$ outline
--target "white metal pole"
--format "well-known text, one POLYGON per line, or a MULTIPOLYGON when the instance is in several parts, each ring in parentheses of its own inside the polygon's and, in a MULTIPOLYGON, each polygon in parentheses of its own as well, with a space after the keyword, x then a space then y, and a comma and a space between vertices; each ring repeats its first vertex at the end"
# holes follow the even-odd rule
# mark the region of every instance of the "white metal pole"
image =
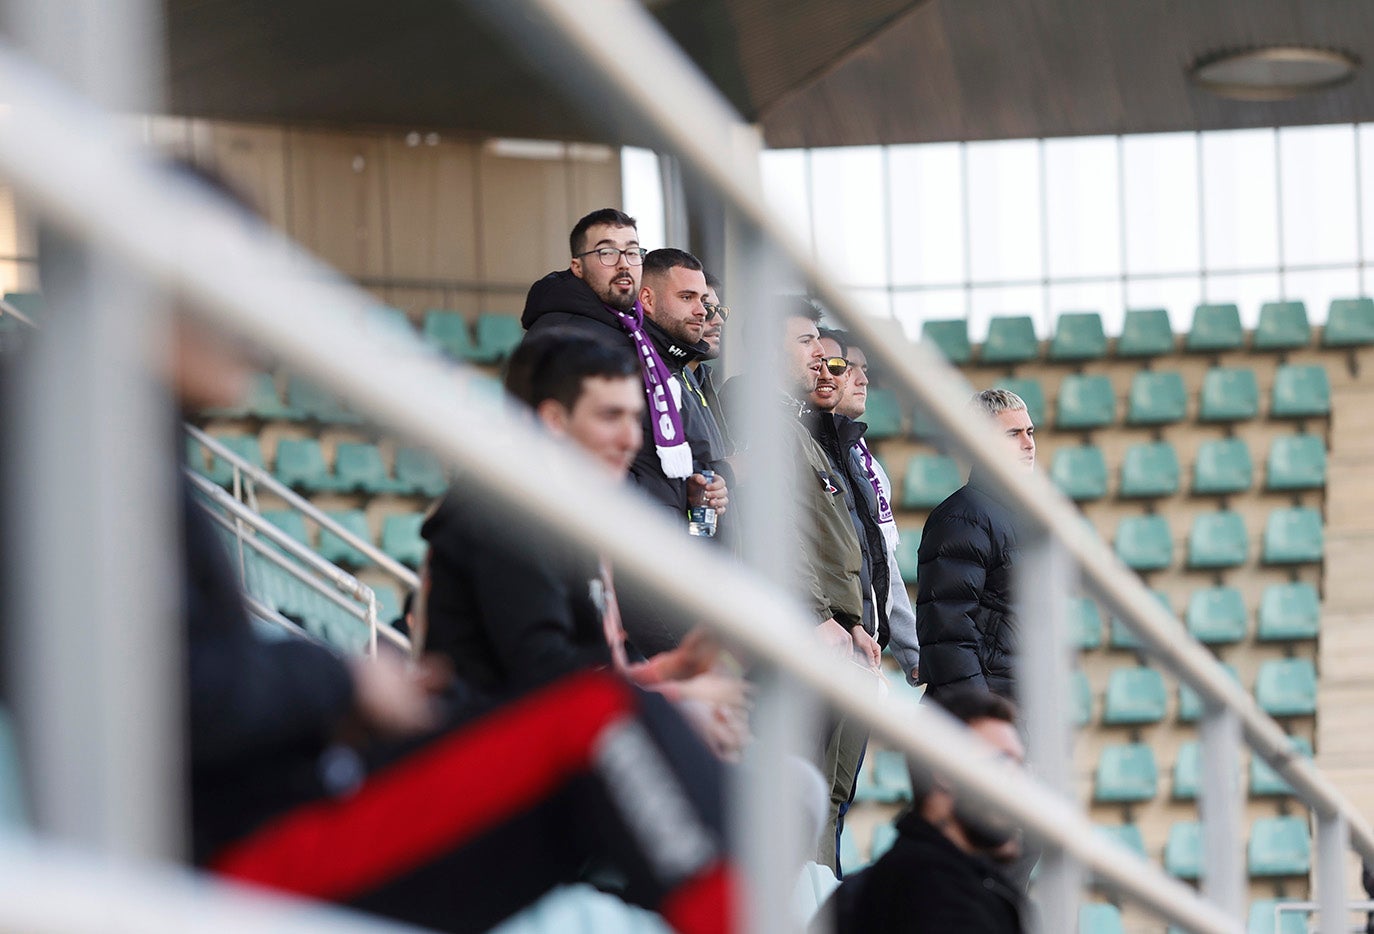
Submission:
POLYGON ((1349 849, 1348 824, 1340 814, 1318 814, 1316 819, 1317 831, 1316 849, 1317 853, 1316 874, 1317 900, 1319 906, 1318 929, 1322 934, 1342 934, 1350 930, 1346 897, 1346 855, 1349 849))
POLYGON ((1239 917, 1244 913, 1247 899, 1246 870, 1243 853, 1242 807, 1239 750, 1241 743, 1240 721, 1233 711, 1206 703, 1200 727, 1201 779, 1198 805, 1202 828, 1204 863, 1201 882, 1204 894, 1213 902, 1232 915, 1239 917))

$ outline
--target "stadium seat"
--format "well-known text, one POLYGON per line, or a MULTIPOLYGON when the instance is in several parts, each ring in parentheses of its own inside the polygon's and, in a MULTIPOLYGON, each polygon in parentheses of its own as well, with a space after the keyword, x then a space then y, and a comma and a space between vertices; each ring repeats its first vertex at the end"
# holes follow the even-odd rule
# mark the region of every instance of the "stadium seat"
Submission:
POLYGON ((1318 636, 1321 615, 1318 593, 1312 584, 1303 582, 1269 585, 1262 593, 1258 615, 1257 639, 1261 641, 1288 641, 1313 639, 1318 636))
POLYGON ((1211 569, 1237 567, 1245 563, 1248 553, 1248 539, 1243 518, 1239 513, 1229 510, 1213 512, 1195 516, 1189 536, 1188 553, 1188 567, 1196 569, 1211 569))
MULTIPOLYGON (((1142 648, 1142 644, 1133 630, 1129 629, 1119 617, 1114 616, 1111 621, 1109 643, 1110 648, 1119 650, 1136 651, 1142 648)), ((1153 595, 1158 603, 1173 616, 1174 611, 1168 594, 1161 590, 1151 590, 1153 595)))
POLYGON ((1105 458, 1101 449, 1095 446, 1086 445, 1074 447, 1062 447, 1055 452, 1050 471, 1050 479, 1070 498, 1076 501, 1089 501, 1101 499, 1107 495, 1108 479, 1105 458))
POLYGON ((204 447, 196 440, 188 435, 184 439, 184 466, 203 476, 208 476, 206 461, 207 454, 204 447))
POLYGON ((336 490, 343 492, 357 491, 372 494, 393 493, 402 491, 401 485, 389 477, 379 448, 376 444, 342 442, 336 445, 334 474, 336 490))
POLYGON ((303 420, 312 420, 328 424, 355 424, 361 422, 361 418, 355 414, 348 411, 338 399, 301 377, 293 375, 288 380, 287 397, 288 407, 294 416, 303 420))
POLYGON ((870 439, 881 439, 900 435, 903 431, 901 411, 897 398, 892 391, 870 386, 863 420, 868 426, 866 437, 870 439))
POLYGON ((840 851, 838 855, 841 871, 847 874, 855 872, 867 866, 870 861, 860 851, 854 838, 854 832, 852 822, 844 826, 840 836, 840 851))
POLYGON ((1200 824, 1196 821, 1179 821, 1171 825, 1164 850, 1164 869, 1170 874, 1178 878, 1188 880, 1200 879, 1202 866, 1202 844, 1200 824))
POLYGON ((376 306, 365 310, 363 317, 364 327, 368 332, 382 335, 403 336, 411 338, 415 337, 415 330, 407 313, 402 309, 389 306, 376 306))
POLYGON ((1172 772, 1171 789, 1171 797, 1177 801, 1193 800, 1197 797, 1200 780, 1201 759, 1200 744, 1194 740, 1181 745, 1178 750, 1172 772))
POLYGON ((1248 867, 1250 877, 1267 877, 1307 875, 1311 866, 1311 851, 1307 817, 1283 816, 1257 819, 1252 826, 1248 850, 1248 867))
POLYGON ((312 438, 300 439, 280 439, 277 443, 274 473, 280 482, 292 488, 312 492, 334 491, 336 485, 327 465, 319 441, 312 438))
POLYGON ((1323 416, 1330 414, 1330 381, 1325 367, 1319 364, 1309 365, 1288 364, 1279 367, 1276 372, 1271 397, 1270 415, 1275 418, 1301 418, 1323 416))
POLYGON ((1174 352, 1175 340, 1166 309, 1139 309, 1126 311, 1122 331, 1115 348, 1116 356, 1126 358, 1144 358, 1167 355, 1174 352))
MULTIPOLYGON (((215 440, 245 461, 260 468, 264 468, 264 461, 258 436, 252 435, 236 435, 234 436, 216 436, 215 440)), ((219 485, 227 487, 232 484, 233 468, 229 462, 215 455, 212 459, 209 475, 210 479, 219 485)))
POLYGON ((41 325, 46 314, 46 305, 44 295, 39 292, 6 292, 3 299, 36 324, 41 325))
POLYGON ((400 617, 403 603, 398 585, 387 583, 375 583, 371 585, 377 600, 378 621, 383 624, 389 624, 400 617))
POLYGON ((1103 626, 1101 614, 1097 602, 1089 597, 1081 597, 1073 600, 1071 604, 1070 616, 1073 645, 1079 649, 1093 649, 1101 646, 1103 639, 1103 626))
POLYGON ((1204 442, 1199 448, 1194 468, 1193 493, 1201 495, 1224 495, 1249 491, 1253 482, 1253 462, 1248 445, 1241 438, 1222 438, 1204 442))
POLYGON ((440 464, 434 457, 418 449, 407 447, 401 447, 396 450, 395 461, 396 482, 400 491, 432 497, 442 494, 447 486, 447 480, 440 464))
POLYGON ((912 791, 909 774, 904 756, 896 750, 880 749, 872 752, 864 769, 860 773, 858 785, 855 790, 855 801, 859 800, 887 804, 912 800, 912 791))
POLYGON ((1016 394, 1026 405, 1026 409, 1032 420, 1037 425, 1044 424, 1046 407, 1043 389, 1039 380, 1032 377, 1020 378, 1006 377, 996 382, 996 387, 1006 389, 1016 394))
POLYGON ((398 561, 412 568, 417 568, 424 558, 428 545, 419 533, 425 517, 422 513, 387 516, 383 524, 381 546, 383 551, 398 561))
POLYGON ((898 831, 892 823, 881 823, 874 826, 871 839, 870 854, 870 859, 876 861, 893 847, 898 837, 898 831))
MULTIPOLYGON (((1257 755, 1252 753, 1249 772, 1249 794, 1253 797, 1292 795, 1293 789, 1270 765, 1257 755)), ((1311 760, 1314 754, 1311 741, 1304 737, 1290 737, 1291 746, 1298 755, 1311 760)))
POLYGON ((1175 447, 1167 441, 1134 444, 1126 451, 1122 463, 1118 495, 1124 498, 1154 498, 1171 496, 1179 490, 1181 468, 1175 447))
POLYGON ((988 333, 979 356, 979 362, 985 364, 1011 364, 1035 360, 1039 354, 1039 344, 1032 319, 1028 316, 1012 316, 1008 317, 995 317, 990 320, 988 333))
MULTIPOLYGON (((363 553, 327 529, 322 529, 320 535, 319 554, 333 564, 355 568, 365 566, 371 563, 363 553)), ((372 542, 372 534, 365 515, 361 510, 328 511, 328 516, 336 521, 346 529, 365 541, 372 542)))
POLYGON ((1128 803, 1152 800, 1157 790, 1157 770, 1153 749, 1145 743, 1110 744, 1102 750, 1096 768, 1094 783, 1094 802, 1099 803, 1128 803))
POLYGON ((1302 507, 1275 509, 1268 517, 1264 534, 1263 561, 1267 564, 1295 564, 1321 562, 1323 555, 1323 533, 1321 516, 1317 509, 1302 507))
POLYGON ((453 359, 466 361, 474 359, 476 350, 468 322, 461 313, 441 310, 430 310, 425 313, 422 328, 422 336, 425 342, 453 359))
POLYGON ((1216 352, 1242 349, 1244 337, 1238 307, 1234 304, 1202 304, 1196 306, 1192 325, 1185 340, 1185 350, 1192 352, 1216 352))
POLYGON ((1133 377, 1128 398, 1127 423, 1131 425, 1159 425, 1172 424, 1183 421, 1187 413, 1187 395, 1181 374, 1174 371, 1139 371, 1133 377))
POLYGON ((297 420, 298 414, 283 402, 277 387, 274 374, 260 372, 254 374, 245 405, 247 413, 263 420, 297 420))
POLYGON ((1111 672, 1105 694, 1103 721, 1104 725, 1135 725, 1157 723, 1163 720, 1166 707, 1166 693, 1163 678, 1158 670, 1144 666, 1115 669, 1111 672))
POLYGON ((1172 562, 1173 550, 1173 540, 1167 519, 1158 515, 1124 517, 1116 528, 1115 551, 1128 567, 1138 571, 1161 570, 1169 567, 1172 562))
POLYGON ((1247 921, 1246 934, 1308 934, 1307 915, 1303 912, 1286 911, 1281 914, 1276 914, 1275 909, 1279 904, 1293 902, 1292 898, 1285 899, 1263 899, 1251 903, 1247 921))
POLYGON ((484 313, 478 316, 475 327, 476 343, 472 358, 474 362, 491 364, 503 362, 521 341, 524 333, 519 318, 512 314, 484 313))
POLYGON ((1311 331, 1305 306, 1302 301, 1267 302, 1261 306, 1258 323, 1252 337, 1251 348, 1255 350, 1285 350, 1302 348, 1311 343, 1311 331))
POLYGON ((1258 706, 1273 717, 1306 716, 1315 714, 1317 699, 1317 676, 1313 661, 1305 658, 1273 659, 1261 663, 1255 685, 1255 695, 1258 706))
POLYGON ((933 344, 943 354, 947 361, 954 365, 967 364, 972 358, 972 348, 969 338, 966 318, 953 320, 928 320, 923 323, 922 332, 922 339, 933 344))
POLYGON ((1242 641, 1246 633, 1248 616, 1241 592, 1237 588, 1228 586, 1217 586, 1194 591, 1190 598, 1186 615, 1187 628, 1194 637, 1206 644, 1230 644, 1242 641))
POLYGON ((298 511, 289 509, 263 511, 262 517, 282 531, 286 533, 297 542, 308 547, 311 545, 305 524, 303 515, 298 511))
POLYGON ((1200 395, 1198 420, 1204 422, 1230 422, 1250 420, 1258 416, 1259 408, 1259 397, 1257 380, 1254 371, 1247 368, 1215 367, 1208 370, 1204 377, 1200 395))
POLYGON ((919 561, 918 554, 921 538, 920 529, 909 527, 902 530, 900 539, 897 546, 896 555, 901 576, 905 584, 912 585, 916 584, 919 561))
POLYGON ((938 455, 913 455, 908 461, 903 475, 901 509, 932 509, 964 484, 964 478, 958 464, 951 458, 938 455))
POLYGON ((1090 683, 1085 673, 1080 670, 1076 670, 1071 673, 1070 688, 1070 696, 1073 724, 1077 727, 1083 727, 1092 721, 1092 713, 1093 697, 1090 683))
POLYGON ((1369 298, 1333 300, 1330 304, 1328 317, 1322 336, 1322 347, 1350 347, 1374 344, 1374 301, 1369 298))
POLYGON ((1096 312, 1075 312, 1059 314, 1055 333, 1049 348, 1049 359, 1062 362, 1100 359, 1106 355, 1107 343, 1100 314, 1096 312))
POLYGON ((1089 903, 1080 906, 1078 928, 1079 934, 1124 934, 1124 927, 1120 909, 1113 905, 1104 903, 1089 903))
MULTIPOLYGON (((1196 722, 1201 717, 1203 710, 1203 704, 1198 694, 1191 687, 1180 683, 1178 691, 1178 706, 1177 719, 1183 723, 1189 723, 1196 722)), ((1240 679, 1238 671, 1234 666, 1228 663, 1222 665, 1222 669, 1230 676, 1239 683, 1240 679)))
POLYGON ((1300 434, 1276 437, 1271 443, 1267 462, 1266 489, 1273 491, 1316 489, 1324 487, 1326 480, 1327 454, 1324 440, 1316 435, 1300 434))
POLYGON ((1116 400, 1109 378, 1103 375, 1079 374, 1067 375, 1061 384, 1058 397, 1056 427, 1061 430, 1085 430, 1110 426, 1116 419, 1116 400))
POLYGON ((1111 838, 1134 853, 1142 858, 1146 858, 1146 851, 1142 833, 1137 824, 1099 824, 1094 827, 1095 831, 1111 838))

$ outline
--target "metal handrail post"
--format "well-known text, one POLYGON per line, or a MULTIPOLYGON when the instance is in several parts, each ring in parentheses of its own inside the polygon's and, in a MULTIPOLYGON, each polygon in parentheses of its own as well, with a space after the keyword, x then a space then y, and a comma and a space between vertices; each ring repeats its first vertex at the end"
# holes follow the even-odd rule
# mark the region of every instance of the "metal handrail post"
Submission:
POLYGON ((1199 800, 1204 861, 1201 883, 1206 897, 1233 915, 1240 916, 1244 911, 1247 898, 1246 871, 1243 854, 1242 807, 1239 749, 1241 745, 1240 722, 1234 711, 1208 703, 1204 708, 1199 730, 1201 769, 1199 800))
POLYGON ((1349 849, 1349 831, 1347 821, 1338 813, 1318 813, 1316 817, 1316 884, 1320 934, 1345 934, 1349 929, 1346 895, 1346 855, 1349 849))

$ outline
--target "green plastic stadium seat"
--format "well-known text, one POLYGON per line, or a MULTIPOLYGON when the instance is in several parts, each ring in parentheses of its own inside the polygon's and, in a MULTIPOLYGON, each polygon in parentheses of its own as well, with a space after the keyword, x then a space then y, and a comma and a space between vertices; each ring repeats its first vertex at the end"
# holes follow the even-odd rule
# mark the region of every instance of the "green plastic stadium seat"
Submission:
POLYGON ((1058 397, 1056 427, 1061 430, 1084 430, 1109 426, 1116 420, 1116 400, 1109 378, 1103 375, 1071 374, 1066 376, 1061 384, 1058 397))
POLYGON ((1163 678, 1159 671, 1145 666, 1114 669, 1110 674, 1105 696, 1103 719, 1104 725, 1132 725, 1158 723, 1164 719, 1167 698, 1163 678))
POLYGON ((1248 445, 1241 438, 1223 438, 1204 442, 1199 448, 1194 470, 1193 493, 1203 495, 1231 494, 1248 491, 1253 484, 1253 462, 1248 445))
POLYGON ((931 509, 965 484, 959 465, 951 458, 938 455, 914 455, 908 461, 903 477, 901 507, 905 509, 931 509))
POLYGON ((206 452, 202 445, 192 437, 186 436, 184 440, 185 449, 184 465, 199 474, 208 476, 206 461, 206 452))
POLYGON ((1036 359, 1039 355, 1039 343, 1031 316, 1010 316, 1006 317, 995 317, 990 320, 987 338, 982 346, 979 359, 982 364, 1019 363, 1036 359))
POLYGON ((1285 491, 1323 488, 1326 482, 1327 454, 1324 440, 1316 435, 1301 434, 1274 438, 1270 446, 1267 464, 1266 489, 1273 491, 1285 491))
POLYGON ((1124 498, 1154 498, 1172 496, 1179 489, 1181 468, 1174 445, 1166 441, 1135 444, 1128 448, 1123 459, 1118 495, 1124 498))
POLYGON ((1194 352, 1213 352, 1237 350, 1243 346, 1244 335, 1238 308, 1235 304, 1203 304, 1196 307, 1193 322, 1185 341, 1185 349, 1194 352))
POLYGON ((274 474, 280 482, 293 488, 313 492, 333 491, 336 485, 327 465, 319 441, 312 438, 300 439, 280 439, 277 444, 274 474))
POLYGON ((863 420, 868 426, 866 437, 870 439, 880 439, 897 436, 902 433, 902 419, 900 406, 894 392, 870 386, 863 420))
POLYGON ((1210 569, 1235 567, 1245 564, 1248 552, 1248 539, 1243 518, 1239 513, 1229 510, 1206 513, 1196 516, 1189 535, 1188 554, 1188 567, 1198 569, 1210 569))
POLYGON ((1328 318, 1323 332, 1322 345, 1326 347, 1348 347, 1374 344, 1374 300, 1367 298, 1334 300, 1330 303, 1328 318))
POLYGON ((1118 357, 1129 358, 1144 358, 1167 355, 1174 351, 1175 341, 1166 309, 1126 310, 1121 336, 1117 340, 1115 351, 1118 357))
POLYGON ((403 488, 388 475, 380 450, 376 444, 342 442, 336 445, 334 474, 336 489, 342 492, 357 491, 374 494, 398 492, 403 488))
POLYGON ((1303 912, 1286 911, 1276 916, 1275 909, 1280 903, 1294 901, 1290 899, 1272 899, 1258 900, 1252 903, 1249 911, 1246 930, 1247 934, 1308 934, 1307 917, 1303 912))
POLYGON ((360 417, 346 410, 342 403, 330 394, 320 389, 306 380, 293 375, 288 381, 287 396, 288 407, 296 417, 306 420, 313 420, 329 424, 355 424, 361 421, 360 417))
POLYGON ((297 412, 283 402, 278 391, 274 375, 270 373, 256 373, 253 378, 245 407, 249 413, 263 420, 296 420, 300 417, 297 412))
POLYGON ((855 800, 887 804, 910 800, 913 795, 905 760, 900 753, 892 750, 880 749, 867 756, 855 790, 855 800))
POLYGON ((1079 934, 1123 934, 1124 928, 1121 912, 1116 906, 1104 903, 1092 903, 1079 906, 1079 934))
POLYGON ((1099 359, 1106 355, 1107 343, 1100 314, 1096 312, 1062 313, 1058 318, 1056 330, 1049 349, 1049 359, 1057 361, 1081 361, 1099 359))
POLYGON ((1103 639, 1103 622, 1097 602, 1088 596, 1072 600, 1070 621, 1073 645, 1079 649, 1093 649, 1101 646, 1103 639))
MULTIPOLYGON (((1186 685, 1180 684, 1178 692, 1178 711, 1177 718, 1180 722, 1188 723, 1196 722, 1201 716, 1203 711, 1203 704, 1200 698, 1194 690, 1186 685)), ((1222 665, 1223 670, 1231 677, 1239 683, 1240 679, 1237 669, 1232 665, 1228 663, 1222 665)))
POLYGON ((1136 824, 1103 825, 1099 824, 1094 827, 1095 831, 1112 839, 1142 858, 1147 857, 1142 833, 1136 824))
POLYGON ((921 537, 919 529, 908 527, 902 531, 897 547, 896 552, 900 574, 904 583, 911 585, 916 583, 919 563, 918 554, 921 537))
POLYGON ((1043 387, 1038 379, 1028 377, 1024 378, 1004 377, 996 383, 996 387, 1006 389, 1016 394, 1026 405, 1027 411, 1033 422, 1038 425, 1044 424, 1046 407, 1043 387))
POLYGON ((1249 876, 1254 877, 1267 877, 1307 875, 1311 866, 1311 851, 1307 817, 1285 816, 1257 819, 1252 826, 1248 850, 1249 876))
POLYGON ((1165 425, 1183 421, 1187 413, 1187 395, 1181 374, 1173 371, 1139 371, 1133 377, 1128 398, 1127 423, 1133 425, 1165 425))
POLYGON ((498 363, 504 361, 521 341, 524 333, 518 317, 511 314, 482 313, 477 319, 475 328, 476 344, 473 361, 483 363, 498 363))
POLYGON ((425 342, 453 359, 465 361, 475 359, 476 349, 468 322, 461 313, 441 310, 430 310, 425 313, 422 328, 422 337, 425 342))
POLYGON ((1177 801, 1193 800, 1197 797, 1200 780, 1201 761, 1200 746, 1198 742, 1187 742, 1179 747, 1172 773, 1171 792, 1172 798, 1177 801))
POLYGON ((1299 418, 1323 416, 1330 414, 1331 394, 1329 378, 1325 367, 1321 365, 1290 365, 1280 366, 1276 372, 1271 397, 1271 416, 1277 418, 1299 418))
POLYGON ((275 526, 286 533, 293 539, 299 543, 307 546, 311 544, 306 528, 303 515, 295 510, 283 509, 262 512, 262 516, 275 526))
POLYGON ((874 862, 887 852, 895 843, 898 837, 898 830, 890 823, 875 825, 871 838, 870 857, 874 862))
POLYGON ((1050 479, 1070 498, 1076 501, 1089 501, 1101 499, 1107 495, 1108 483, 1107 465, 1102 450, 1096 446, 1062 447, 1055 452, 1050 471, 1050 479))
POLYGON ((1170 828, 1164 851, 1164 869, 1170 874, 1178 878, 1188 880, 1200 879, 1202 866, 1202 841, 1200 824, 1196 821, 1180 821, 1174 823, 1170 828))
POLYGON ((1258 616, 1257 637, 1260 641, 1291 641, 1317 638, 1320 625, 1320 607, 1318 594, 1313 584, 1302 582, 1266 586, 1262 594, 1258 616))
MULTIPOLYGON (((363 553, 330 531, 321 529, 319 551, 322 557, 334 564, 354 568, 365 566, 371 563, 363 553)), ((365 541, 372 542, 372 535, 365 514, 360 510, 328 511, 328 516, 336 521, 346 529, 365 541)))
POLYGON ((414 338, 415 330, 406 312, 399 308, 388 306, 375 306, 366 310, 363 317, 364 325, 369 332, 394 336, 401 335, 414 338))
MULTIPOLYGON (((1271 766, 1258 756, 1252 754, 1249 773, 1249 793, 1251 797, 1293 795, 1293 789, 1271 766)), ((1312 744, 1306 737, 1290 737, 1290 743, 1295 752, 1310 761, 1314 754, 1312 744)))
MULTIPOLYGON (((1111 649, 1134 651, 1141 649, 1142 645, 1138 637, 1119 617, 1113 616, 1110 627, 1109 645, 1111 649)), ((1151 590, 1153 595, 1158 603, 1173 616, 1174 611, 1168 594, 1161 590, 1151 590)))
POLYGON ((43 294, 38 292, 6 292, 3 299, 40 327, 46 314, 46 304, 43 294))
POLYGON ((1233 644, 1243 640, 1246 633, 1248 616, 1241 592, 1236 587, 1219 586, 1195 590, 1190 598, 1186 614, 1187 628, 1194 637, 1206 644, 1233 644))
POLYGON ((1095 774, 1094 787, 1094 801, 1098 803, 1126 803, 1153 800, 1157 790, 1157 770, 1153 749, 1144 743, 1109 745, 1103 749, 1099 758, 1095 774))
POLYGON ((417 568, 423 560, 428 546, 419 533, 425 517, 422 513, 387 516, 383 524, 381 546, 383 551, 398 561, 412 568, 417 568))
POLYGON ((1261 664, 1255 684, 1255 698, 1260 707, 1272 716, 1307 716, 1315 713, 1317 700, 1317 678, 1314 664, 1310 659, 1300 658, 1272 659, 1261 664))
POLYGON ((1205 374, 1200 395, 1199 422, 1230 422, 1250 420, 1258 416, 1259 408, 1259 397, 1257 380, 1254 372, 1248 368, 1214 367, 1205 374))
POLYGON ((1169 567, 1172 562, 1173 550, 1173 540, 1167 519, 1158 515, 1124 517, 1118 525, 1115 541, 1116 552, 1128 567, 1138 571, 1161 570, 1169 567))
POLYGON ((1267 302, 1261 307, 1259 320, 1250 345, 1255 350, 1285 350, 1306 347, 1311 341, 1311 331, 1304 303, 1300 301, 1267 302))
POLYGON ((1321 514, 1315 509, 1302 507, 1273 510, 1267 518, 1264 536, 1263 561, 1267 564, 1295 564, 1321 562, 1323 555, 1323 534, 1321 514))
MULTIPOLYGON (((258 437, 253 435, 238 435, 236 436, 217 436, 215 440, 245 461, 260 468, 264 467, 264 461, 258 437)), ((229 487, 232 482, 232 467, 228 461, 215 456, 212 460, 209 476, 211 480, 222 486, 229 487)))
POLYGON ((1077 727, 1083 727, 1091 722, 1093 698, 1090 683, 1085 673, 1080 670, 1076 670, 1071 673, 1070 690, 1070 695, 1073 723, 1077 727))
POLYGON ((434 497, 443 493, 447 485, 445 474, 438 460, 425 452, 414 448, 402 447, 397 449, 395 457, 396 481, 400 491, 434 497))
POLYGON ((861 853, 855 841, 852 824, 846 824, 841 833, 839 859, 841 869, 846 874, 856 872, 869 864, 869 860, 861 853))
POLYGON ((389 624, 401 615, 402 603, 398 586, 390 583, 376 583, 371 585, 377 599, 378 609, 378 619, 380 623, 389 624))
POLYGON ((925 321, 922 328, 922 339, 933 344, 951 364, 957 365, 968 363, 972 357, 972 348, 969 338, 966 319, 953 320, 925 321))

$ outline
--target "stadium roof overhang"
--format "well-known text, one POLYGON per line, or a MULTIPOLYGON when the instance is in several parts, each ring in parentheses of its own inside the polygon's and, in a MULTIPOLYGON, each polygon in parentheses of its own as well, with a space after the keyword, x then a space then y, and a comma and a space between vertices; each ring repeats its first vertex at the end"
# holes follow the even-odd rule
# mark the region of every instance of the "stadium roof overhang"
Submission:
MULTIPOLYGON (((1301 0, 1191 0, 1185 3, 1147 3, 1134 0, 775 0, 644 0, 653 12, 745 117, 762 125, 769 146, 828 146, 1231 128, 1374 120, 1374 78, 1365 67, 1345 86, 1285 102, 1241 102, 1217 98, 1191 85, 1186 72, 1195 59, 1220 50, 1277 42, 1340 49, 1368 62, 1374 55, 1374 3, 1308 3, 1301 0)), ((168 0, 170 111, 181 115, 300 124, 438 129, 483 135, 642 143, 635 129, 610 114, 589 114, 564 86, 546 79, 462 3, 442 0, 168 0)), ((586 0, 587 16, 597 16, 598 0, 586 0)))

